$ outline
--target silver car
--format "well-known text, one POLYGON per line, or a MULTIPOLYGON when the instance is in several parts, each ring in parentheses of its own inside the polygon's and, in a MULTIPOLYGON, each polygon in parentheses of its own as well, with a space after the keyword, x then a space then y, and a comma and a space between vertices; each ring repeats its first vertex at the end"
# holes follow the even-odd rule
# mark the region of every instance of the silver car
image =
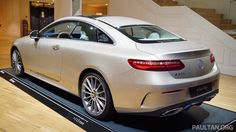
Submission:
POLYGON ((112 16, 92 18, 88 17, 76 16, 74 17, 68 17, 57 20, 40 31, 34 31, 28 36, 19 39, 14 42, 11 51, 11 61, 12 67, 16 75, 21 76, 26 73, 37 78, 80 97, 81 97, 85 110, 92 116, 99 119, 103 119, 108 117, 115 111, 119 113, 125 113, 142 114, 156 116, 169 116, 174 115, 195 105, 199 105, 204 101, 209 101, 218 93, 219 71, 213 55, 208 48, 201 45, 190 42, 173 33, 167 31, 159 27, 147 22, 133 18, 112 16))

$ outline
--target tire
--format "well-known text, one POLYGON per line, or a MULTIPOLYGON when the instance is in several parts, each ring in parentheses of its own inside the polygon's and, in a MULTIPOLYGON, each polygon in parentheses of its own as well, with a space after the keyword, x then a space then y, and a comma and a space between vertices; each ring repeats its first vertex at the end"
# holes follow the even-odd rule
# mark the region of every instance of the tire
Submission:
POLYGON ((11 64, 14 74, 18 76, 23 76, 24 74, 24 68, 22 60, 20 53, 17 49, 13 49, 12 53, 11 54, 11 64))
POLYGON ((106 119, 112 115, 113 111, 113 105, 111 95, 107 84, 103 77, 101 75, 94 73, 87 73, 82 80, 81 87, 81 96, 83 105, 88 114, 89 113, 92 117, 99 119, 106 119))

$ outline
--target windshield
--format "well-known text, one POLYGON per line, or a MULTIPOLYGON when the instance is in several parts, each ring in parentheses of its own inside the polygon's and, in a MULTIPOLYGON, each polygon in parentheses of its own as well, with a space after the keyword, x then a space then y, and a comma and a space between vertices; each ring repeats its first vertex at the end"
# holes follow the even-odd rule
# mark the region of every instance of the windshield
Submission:
POLYGON ((185 40, 159 27, 152 25, 136 25, 132 26, 124 26, 117 29, 127 36, 133 40, 140 43, 157 43, 172 42, 183 41, 185 40))

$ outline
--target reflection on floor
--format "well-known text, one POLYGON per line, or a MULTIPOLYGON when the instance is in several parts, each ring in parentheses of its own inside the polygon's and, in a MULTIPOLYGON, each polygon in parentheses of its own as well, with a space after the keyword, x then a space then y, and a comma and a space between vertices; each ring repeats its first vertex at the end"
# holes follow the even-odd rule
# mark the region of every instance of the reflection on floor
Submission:
POLYGON ((78 131, 82 131, 82 129, 81 129, 57 113, 38 101, 6 81, 4 79, 0 78, 0 112, 0 132, 3 131, 20 131, 24 132, 45 131, 51 132, 60 131, 66 131, 71 132, 78 131))
POLYGON ((209 102, 208 103, 213 105, 221 107, 229 110, 234 111, 236 112, 236 77, 232 76, 225 75, 221 75, 220 80, 220 84, 219 88, 220 88, 219 94, 212 100, 209 102))
MULTIPOLYGON (((6 130, 7 131, 16 131, 14 130, 21 131, 61 131, 65 130, 74 131, 82 130, 56 113, 45 106, 22 91, 14 87, 14 86, 2 79, 0 79, 0 112, 0 131, 6 130)), ((235 81, 236 83, 236 77, 224 75, 221 75, 220 84, 220 92, 209 104, 225 108, 236 112, 236 86, 235 81)), ((9 57, 10 53, 10 48, 11 44, 14 39, 10 38, 6 38, 2 39, 0 37, 0 68, 5 68, 10 67, 9 57)))

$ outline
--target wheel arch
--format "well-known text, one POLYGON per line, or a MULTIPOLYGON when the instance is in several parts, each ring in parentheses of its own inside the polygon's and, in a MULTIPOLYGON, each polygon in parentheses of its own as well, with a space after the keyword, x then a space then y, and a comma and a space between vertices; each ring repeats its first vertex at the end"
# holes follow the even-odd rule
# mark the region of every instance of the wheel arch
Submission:
MULTIPOLYGON (((20 52, 17 46, 13 45, 11 48, 10 53, 10 63, 12 60, 12 53, 14 50, 18 50, 20 52)), ((22 60, 23 62, 23 59, 22 60)))
POLYGON ((19 51, 20 52, 18 48, 16 48, 18 47, 14 45, 11 47, 10 53, 11 55, 14 49, 15 51, 15 49, 19 51))
POLYGON ((10 53, 10 61, 12 59, 11 56, 13 51, 16 50, 20 53, 23 65, 24 63, 24 57, 23 57, 21 52, 19 48, 15 45, 14 44, 11 48, 10 53))
POLYGON ((107 85, 109 89, 110 91, 110 89, 106 76, 105 77, 103 73, 102 75, 102 72, 98 70, 97 70, 94 68, 87 68, 83 70, 80 74, 78 82, 78 92, 80 93, 78 93, 80 96, 81 90, 80 85, 81 87, 82 80, 85 75, 89 73, 97 73, 98 74, 105 79, 107 85))

